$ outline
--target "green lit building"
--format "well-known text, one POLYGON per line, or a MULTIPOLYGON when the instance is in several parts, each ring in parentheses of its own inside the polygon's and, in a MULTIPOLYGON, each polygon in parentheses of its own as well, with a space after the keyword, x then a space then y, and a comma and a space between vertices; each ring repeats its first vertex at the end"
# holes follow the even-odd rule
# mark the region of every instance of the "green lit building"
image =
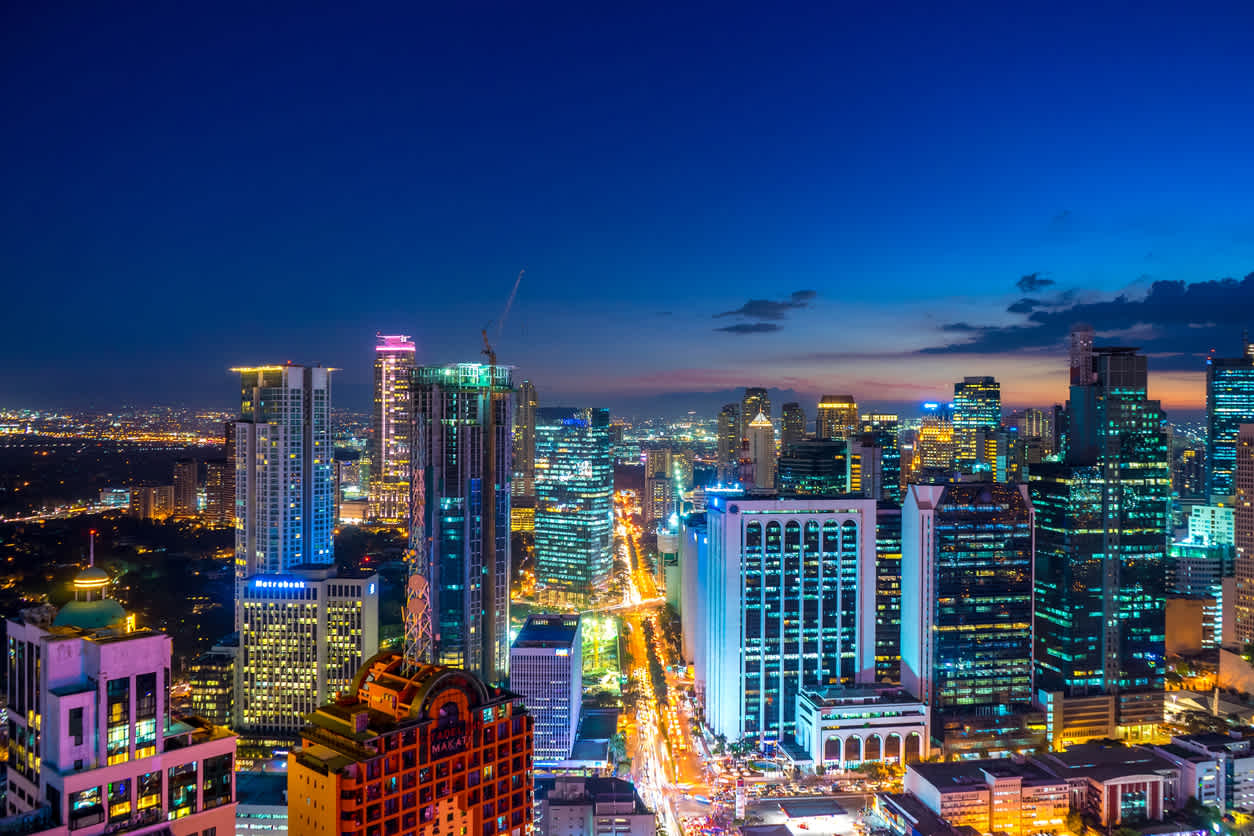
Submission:
POLYGON ((900 507, 877 504, 876 515, 876 617, 875 678, 877 682, 900 682, 901 649, 900 645, 901 617, 902 513, 900 507))
POLYGON ((1032 700, 1033 509, 1025 486, 978 482, 943 485, 910 485, 907 489, 901 524, 901 685, 931 707, 935 717, 979 709, 995 711, 1028 706, 1032 700))
POLYGON ((791 446, 785 454, 779 457, 777 464, 777 491, 782 496, 834 496, 849 493, 849 479, 848 442, 843 439, 817 439, 798 442, 791 446))
POLYGON ((424 476, 425 503, 424 524, 431 547, 427 579, 432 593, 433 663, 463 668, 491 683, 500 682, 508 663, 508 651, 513 387, 510 367, 467 363, 415 368, 413 385, 414 411, 423 440, 421 466, 424 476))
POLYGON ((963 381, 954 384, 953 421, 956 466, 962 471, 971 471, 983 458, 979 447, 980 431, 990 435, 1001 426, 1001 399, 1000 384, 991 376, 967 376, 963 381))
POLYGON ((1162 720, 1164 677, 1165 589, 1170 528, 1171 472, 1165 417, 1158 402, 1146 398, 1147 360, 1133 348, 1093 348, 1090 331, 1073 341, 1072 373, 1064 461, 1032 467, 1030 487, 1036 511, 1035 625, 1035 699, 1045 712, 1050 745, 1059 746, 1099 737, 1149 738, 1162 720))
POLYGON ((535 487, 537 498, 535 521, 536 579, 542 598, 583 606, 608 586, 612 574, 613 494, 613 460, 610 441, 608 409, 574 409, 540 408, 535 427, 535 487))
POLYGON ((1238 429, 1242 423, 1254 423, 1254 344, 1246 342, 1244 355, 1238 358, 1207 358, 1207 494, 1212 497, 1226 497, 1235 494, 1234 475, 1238 429))

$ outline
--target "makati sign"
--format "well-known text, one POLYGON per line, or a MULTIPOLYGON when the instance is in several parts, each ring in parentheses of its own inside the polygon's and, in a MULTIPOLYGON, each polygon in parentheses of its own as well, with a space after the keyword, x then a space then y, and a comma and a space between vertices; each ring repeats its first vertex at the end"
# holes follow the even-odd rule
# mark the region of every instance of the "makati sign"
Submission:
POLYGON ((443 727, 437 728, 431 733, 430 754, 432 758, 444 757, 461 752, 465 749, 466 737, 466 723, 456 723, 443 727))

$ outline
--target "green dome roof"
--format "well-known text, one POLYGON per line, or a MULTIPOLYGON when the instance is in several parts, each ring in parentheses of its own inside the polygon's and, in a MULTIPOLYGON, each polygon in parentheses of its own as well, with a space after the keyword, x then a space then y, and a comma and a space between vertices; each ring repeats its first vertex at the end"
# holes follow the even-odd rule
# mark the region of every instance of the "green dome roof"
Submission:
POLYGON ((118 625, 126 620, 127 614, 119 602, 109 599, 91 601, 72 601, 63 606, 58 612, 53 622, 54 626, 73 627, 86 630, 102 629, 118 625))

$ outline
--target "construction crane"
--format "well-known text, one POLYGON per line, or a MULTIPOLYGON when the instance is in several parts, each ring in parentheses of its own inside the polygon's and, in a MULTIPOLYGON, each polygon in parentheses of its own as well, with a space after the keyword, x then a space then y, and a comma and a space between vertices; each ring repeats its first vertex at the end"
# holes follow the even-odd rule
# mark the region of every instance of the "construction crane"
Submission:
MULTIPOLYGON (((500 338, 505 323, 519 288, 525 269, 521 269, 517 276, 500 317, 497 321, 497 329, 496 340, 500 338)), ((488 338, 488 327, 490 323, 481 330, 484 347, 482 353, 488 357, 489 365, 494 366, 497 364, 495 351, 488 338)))

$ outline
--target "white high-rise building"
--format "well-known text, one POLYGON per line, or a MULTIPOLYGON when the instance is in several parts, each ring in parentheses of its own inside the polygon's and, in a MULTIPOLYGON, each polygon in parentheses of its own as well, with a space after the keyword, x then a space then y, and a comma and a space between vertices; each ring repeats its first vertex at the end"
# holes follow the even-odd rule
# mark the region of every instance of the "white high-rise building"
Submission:
POLYGON ((760 412, 747 426, 749 451, 749 457, 752 463, 753 486, 757 488, 769 490, 775 488, 775 475, 777 454, 775 440, 774 427, 770 419, 764 414, 760 412))
POLYGON ((415 345, 410 336, 378 334, 376 340, 374 366, 374 392, 368 514, 370 519, 390 525, 407 526, 409 521, 411 455, 413 426, 411 385, 415 363, 415 345))
POLYGON ((705 717, 712 731, 729 739, 779 740, 793 737, 798 698, 802 690, 874 681, 876 613, 876 501, 869 499, 711 497, 707 511, 707 535, 690 529, 689 537, 696 537, 699 637, 695 655, 697 688, 705 693, 705 717))
POLYGON ((576 736, 582 699, 582 637, 579 615, 575 614, 529 615, 511 648, 510 657, 510 690, 521 696, 534 721, 534 758, 537 763, 555 763, 569 758, 576 736))
POLYGON ((1188 536, 1192 540, 1210 545, 1235 545, 1235 525, 1234 508, 1230 505, 1197 505, 1190 510, 1188 518, 1188 536))
POLYGON ((336 577, 333 552, 334 489, 333 452, 330 431, 330 369, 289 365, 239 368, 241 384, 240 418, 234 424, 236 499, 236 626, 240 633, 240 648, 235 667, 233 721, 235 730, 257 741, 280 744, 295 737, 303 724, 302 714, 311 712, 345 687, 363 661, 378 650, 377 578, 336 577))
POLYGON ((135 627, 134 619, 105 594, 110 578, 101 568, 91 567, 80 574, 74 584, 76 599, 58 610, 48 605, 26 610, 7 624, 9 743, 7 813, 29 833, 86 836, 116 833, 229 836, 234 833, 236 801, 234 779, 236 737, 228 730, 199 719, 172 715, 168 697, 171 680, 171 639, 162 633, 135 627))

